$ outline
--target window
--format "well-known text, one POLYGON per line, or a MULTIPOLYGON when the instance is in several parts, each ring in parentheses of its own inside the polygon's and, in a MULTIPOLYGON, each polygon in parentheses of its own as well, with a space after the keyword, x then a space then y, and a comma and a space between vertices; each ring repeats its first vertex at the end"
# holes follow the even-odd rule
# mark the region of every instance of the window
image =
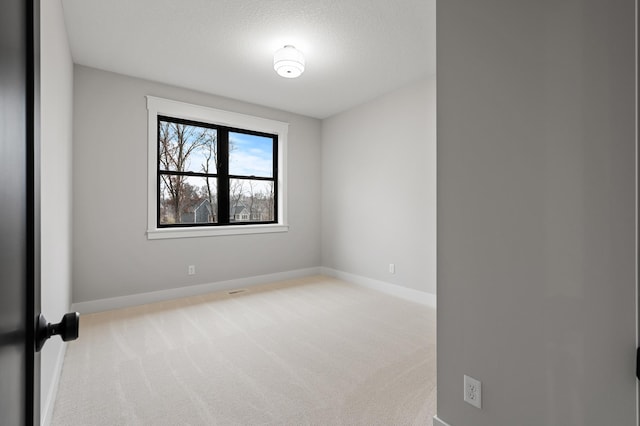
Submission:
POLYGON ((288 125, 285 123, 147 96, 149 116, 149 210, 147 235, 149 239, 273 232, 287 231, 285 203, 286 192, 285 155, 288 125))
POLYGON ((157 148, 158 189, 157 227, 219 226, 232 224, 267 223, 277 223, 277 164, 278 135, 262 133, 158 115, 157 148))

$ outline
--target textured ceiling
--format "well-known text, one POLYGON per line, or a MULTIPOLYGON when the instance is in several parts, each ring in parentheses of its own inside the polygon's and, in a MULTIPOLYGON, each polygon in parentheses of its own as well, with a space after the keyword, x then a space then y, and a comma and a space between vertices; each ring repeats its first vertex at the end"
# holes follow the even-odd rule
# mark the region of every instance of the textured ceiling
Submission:
POLYGON ((435 0, 107 0, 62 0, 74 63, 175 85, 319 118, 324 118, 374 98, 424 76, 435 73, 435 0), (283 79, 273 71, 273 52, 286 44, 292 44, 305 53, 306 71, 298 79, 283 79))

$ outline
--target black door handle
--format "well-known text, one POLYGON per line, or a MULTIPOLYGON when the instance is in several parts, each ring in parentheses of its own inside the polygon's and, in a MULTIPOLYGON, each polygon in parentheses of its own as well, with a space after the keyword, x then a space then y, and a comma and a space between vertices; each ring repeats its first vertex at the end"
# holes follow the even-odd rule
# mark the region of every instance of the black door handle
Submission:
POLYGON ((79 312, 72 312, 64 315, 60 323, 55 324, 49 323, 47 321, 43 314, 39 314, 36 329, 36 337, 35 348, 38 353, 41 350, 45 342, 53 335, 60 335, 63 341, 68 341, 77 340, 79 333, 79 312))

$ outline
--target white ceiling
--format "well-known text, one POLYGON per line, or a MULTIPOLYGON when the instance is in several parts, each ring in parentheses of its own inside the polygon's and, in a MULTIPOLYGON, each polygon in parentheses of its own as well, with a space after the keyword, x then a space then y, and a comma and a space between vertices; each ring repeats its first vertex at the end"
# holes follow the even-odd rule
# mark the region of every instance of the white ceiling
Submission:
POLYGON ((422 77, 435 73, 435 0, 62 0, 72 55, 75 63, 197 90, 319 118, 325 118, 372 99, 422 77), (278 76, 273 69, 273 52, 286 44, 292 44, 305 53, 306 71, 298 79, 286 79, 278 76))

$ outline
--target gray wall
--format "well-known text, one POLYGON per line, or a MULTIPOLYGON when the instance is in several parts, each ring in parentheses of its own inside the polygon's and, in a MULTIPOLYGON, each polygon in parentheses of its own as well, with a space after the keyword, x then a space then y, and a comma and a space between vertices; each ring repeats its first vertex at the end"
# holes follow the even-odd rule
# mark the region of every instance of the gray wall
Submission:
POLYGON ((571 1, 479 0, 475 1, 451 0, 437 2, 438 102, 438 416, 453 426, 636 425, 634 360, 635 342, 635 223, 634 1, 575 0, 571 1), (463 374, 483 381, 483 408, 479 410, 463 402, 463 374))
MULTIPOLYGON (((42 311, 50 321, 56 322, 68 311, 71 299, 71 269, 72 193, 71 188, 72 162, 73 66, 68 44, 60 0, 48 0, 41 3, 41 276, 42 311)), ((51 338, 41 352, 41 413, 43 417, 51 414, 55 384, 59 370, 63 345, 59 338, 51 338)))
POLYGON ((74 69, 74 201, 73 302, 79 302, 175 288, 318 266, 320 262, 320 121, 268 108, 76 65, 74 69), (145 95, 151 95, 290 123, 288 142, 288 215, 290 228, 288 233, 159 240, 147 240, 145 232, 147 228, 147 115, 145 95), (191 264, 196 265, 197 275, 188 276, 186 267, 191 264))
POLYGON ((322 122, 322 258, 323 266, 349 273, 430 293, 436 293, 436 135, 435 130, 436 108, 436 77, 431 76, 367 103, 327 119, 322 122), (396 264, 396 274, 390 274, 388 268, 390 263, 396 264))

